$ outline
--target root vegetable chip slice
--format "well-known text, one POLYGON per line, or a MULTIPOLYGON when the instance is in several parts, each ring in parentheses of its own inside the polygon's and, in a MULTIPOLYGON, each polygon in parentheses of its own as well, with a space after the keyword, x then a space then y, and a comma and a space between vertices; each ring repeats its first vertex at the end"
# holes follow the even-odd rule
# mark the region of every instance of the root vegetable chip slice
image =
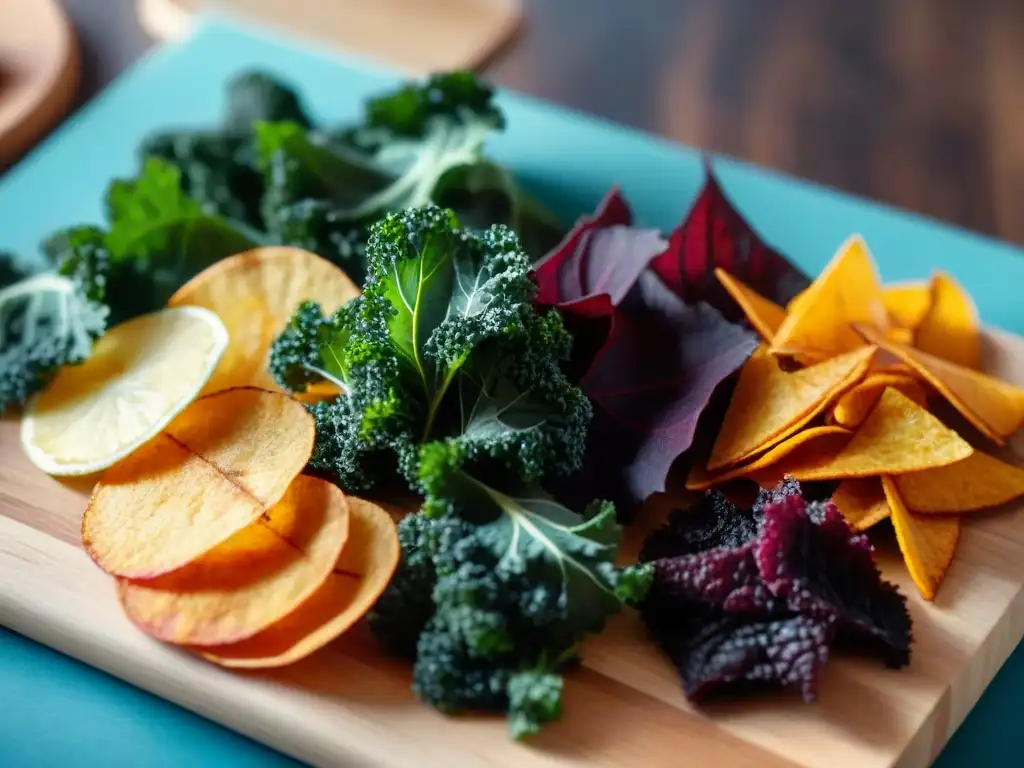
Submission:
POLYGON ((349 536, 333 571, 315 593, 284 618, 247 640, 214 648, 195 648, 207 659, 223 666, 238 668, 264 668, 279 667, 296 662, 318 650, 342 634, 370 610, 389 582, 399 562, 400 550, 396 527, 390 515, 376 504, 348 496, 350 512, 349 536))
POLYGON ((251 250, 223 260, 203 271, 179 289, 169 300, 169 306, 191 305, 204 307, 216 313, 228 328, 230 343, 212 377, 203 391, 209 393, 240 385, 254 385, 269 389, 278 389, 267 369, 268 355, 271 344, 284 329, 299 303, 306 299, 319 303, 327 314, 360 294, 359 289, 343 271, 329 261, 302 249, 287 247, 265 247, 251 250))
POLYGON ((824 464, 787 467, 787 473, 801 481, 828 480, 900 474, 952 464, 967 458, 973 453, 973 448, 954 431, 947 427, 934 416, 895 389, 887 386, 872 411, 845 448, 824 464))
POLYGON ((876 330, 865 326, 858 326, 857 331, 870 343, 875 344, 904 363, 942 395, 980 432, 1000 446, 1024 424, 1024 389, 974 370, 956 364, 905 345, 896 344, 883 338, 876 330))
POLYGON ((237 642, 249 638, 287 615, 318 589, 335 566, 348 534, 349 512, 344 494, 329 482, 306 476, 298 476, 279 503, 267 511, 265 515, 201 557, 174 572, 146 581, 119 581, 118 592, 123 608, 131 620, 148 634, 170 643, 212 645, 237 642))
POLYGON ((266 508, 278 502, 310 457, 316 432, 310 415, 301 404, 280 393, 238 388, 195 401, 162 433, 105 473, 93 492, 82 520, 82 544, 97 564, 108 573, 128 578, 151 578, 184 566, 259 518, 266 508))
POLYGON ((866 373, 876 349, 866 346, 811 367, 788 373, 780 369, 777 361, 762 345, 742 368, 725 417, 710 456, 707 467, 709 472, 739 463, 789 437, 828 407, 834 399, 855 383, 866 373))
POLYGON ((833 452, 845 441, 852 437, 852 431, 836 426, 817 426, 800 431, 780 443, 749 463, 735 466, 716 475, 708 475, 705 462, 700 462, 693 467, 686 481, 686 489, 694 491, 704 491, 733 479, 759 472, 777 463, 799 449, 814 449, 819 441, 822 449, 833 448, 833 452))
POLYGON ((832 501, 846 520, 854 532, 861 532, 890 517, 890 509, 880 479, 872 477, 843 480, 832 496, 832 501))
POLYGON ((864 380, 839 397, 831 412, 835 423, 848 429, 854 429, 862 423, 875 405, 886 387, 893 387, 921 406, 926 406, 927 399, 925 390, 914 377, 896 373, 869 373, 864 380))
POLYGON ((961 366, 976 370, 981 366, 980 324, 976 307, 970 295, 951 276, 936 272, 931 281, 931 305, 917 326, 912 345, 921 351, 944 359, 961 366))
POLYGON ((752 326, 769 343, 786 318, 786 310, 768 299, 763 297, 721 268, 715 268, 715 275, 726 290, 739 306, 752 326))
POLYGON ((924 513, 954 514, 974 511, 1003 504, 1024 495, 1024 468, 1009 464, 978 450, 965 460, 944 467, 901 475, 895 479, 900 494, 909 508, 915 512, 924 513))
POLYGON ((850 325, 854 323, 870 324, 887 331, 889 319, 882 297, 881 286, 871 257, 863 239, 856 235, 844 242, 831 261, 807 290, 793 301, 785 320, 773 337, 771 351, 777 355, 793 355, 806 362, 822 361, 862 347, 864 342, 850 325))
POLYGON ((961 526, 959 518, 950 516, 927 516, 915 515, 908 510, 898 490, 895 479, 884 475, 881 479, 884 492, 889 504, 893 525, 899 546, 912 579, 924 599, 932 601, 953 560, 960 534, 961 526))
POLYGON ((915 329, 919 324, 931 305, 932 297, 931 285, 927 282, 921 281, 887 285, 882 287, 882 294, 883 302, 893 323, 906 329, 915 329))

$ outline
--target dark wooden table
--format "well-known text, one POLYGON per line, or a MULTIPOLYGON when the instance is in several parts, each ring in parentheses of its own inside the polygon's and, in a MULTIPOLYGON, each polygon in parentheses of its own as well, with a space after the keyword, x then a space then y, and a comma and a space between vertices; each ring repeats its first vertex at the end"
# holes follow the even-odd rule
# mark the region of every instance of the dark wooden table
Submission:
MULTIPOLYGON (((486 70, 497 83, 677 139, 909 209, 1005 239, 1024 243, 1024 0, 564 0, 525 0, 527 19, 523 32, 486 70)), ((132 0, 63 0, 77 28, 84 55, 83 98, 89 98, 153 44, 136 25, 132 0)))

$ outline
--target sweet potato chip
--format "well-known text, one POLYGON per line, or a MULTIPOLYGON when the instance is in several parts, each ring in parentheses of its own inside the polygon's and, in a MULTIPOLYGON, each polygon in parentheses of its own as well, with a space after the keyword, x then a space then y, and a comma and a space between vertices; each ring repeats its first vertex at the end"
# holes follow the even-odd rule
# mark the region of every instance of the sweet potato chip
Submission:
POLYGON ((917 513, 963 513, 1001 505, 1024 495, 1024 468, 1009 464, 978 450, 965 460, 944 467, 901 475, 895 479, 900 494, 909 508, 917 513))
POLYGON ((930 601, 934 599, 936 592, 953 560, 961 529, 960 518, 949 516, 927 516, 915 515, 908 510, 898 491, 894 478, 883 475, 881 479, 885 495, 888 501, 893 525, 899 546, 912 579, 923 597, 930 601))
POLYGON ((716 475, 708 475, 705 462, 698 462, 691 470, 687 478, 685 486, 687 490, 704 491, 730 480, 756 473, 770 467, 799 449, 814 449, 825 450, 842 444, 852 436, 852 431, 836 426, 818 426, 804 429, 791 436, 748 463, 732 467, 716 475))
POLYGON ((348 496, 351 514, 349 536, 333 571, 315 593, 284 618, 256 635, 237 643, 210 648, 195 648, 207 659, 223 666, 238 668, 262 668, 279 667, 296 662, 318 650, 345 632, 371 608, 390 581, 400 559, 400 549, 396 528, 391 516, 376 504, 348 496))
POLYGON ((865 374, 876 348, 866 346, 816 365, 789 373, 781 370, 776 359, 762 345, 742 368, 725 417, 707 464, 708 472, 739 463, 789 437, 828 407, 835 398, 858 381, 865 374))
POLYGON ((905 345, 896 344, 885 339, 876 330, 866 326, 857 326, 858 332, 870 343, 875 344, 904 363, 949 401, 977 430, 1000 446, 1024 424, 1024 389, 974 370, 956 364, 905 345))
POLYGON ((218 315, 229 330, 230 342, 214 374, 203 391, 209 393, 236 386, 253 385, 269 389, 278 389, 267 369, 267 358, 271 344, 283 330, 299 303, 304 300, 316 301, 328 314, 358 295, 360 290, 343 271, 329 261, 302 249, 287 247, 262 247, 223 260, 203 271, 179 289, 169 300, 168 306, 192 305, 205 307, 218 315))
POLYGON ((944 359, 961 366, 976 370, 981 367, 980 323, 977 310, 971 297, 952 277, 943 273, 936 273, 932 278, 930 307, 919 323, 914 336, 913 345, 921 351, 944 359))
POLYGON ((220 393, 195 401, 162 433, 106 472, 94 489, 82 520, 82 545, 98 565, 110 574, 127 578, 152 578, 180 568, 245 528, 282 497, 294 478, 301 472, 311 455, 316 432, 311 416, 301 404, 280 393, 244 388, 220 393))
POLYGON ((845 448, 824 464, 787 467, 787 473, 800 481, 840 479, 900 474, 951 464, 969 457, 974 449, 954 431, 945 426, 933 415, 893 388, 886 388, 874 408, 845 448))
POLYGON ((894 325, 913 330, 917 327, 928 310, 932 300, 932 293, 930 283, 922 281, 886 285, 882 287, 882 294, 883 302, 894 325))
POLYGON ((863 239, 855 234, 842 244, 831 261, 807 290, 793 301, 788 314, 772 340, 771 352, 776 355, 792 355, 806 363, 819 362, 862 347, 864 343, 851 326, 852 322, 870 324, 884 330, 889 328, 888 314, 882 299, 881 286, 871 257, 863 239))
POLYGON ((291 612, 318 589, 332 572, 348 536, 349 510, 345 496, 336 486, 314 477, 298 476, 280 502, 266 512, 264 516, 191 563, 171 573, 145 581, 119 580, 118 593, 127 616, 148 634, 170 643, 211 645, 233 643, 255 635, 291 612))
POLYGON ((715 274, 725 289, 740 307, 753 327, 766 341, 770 342, 786 318, 786 310, 768 299, 759 294, 721 268, 715 268, 715 274))
POLYGON ((866 530, 890 516, 888 501, 884 493, 881 482, 877 477, 849 479, 842 481, 832 496, 832 501, 846 520, 853 531, 858 532, 866 530))
POLYGON ((869 373, 862 381, 839 397, 831 412, 834 423, 848 429, 854 429, 861 424, 873 408, 886 387, 893 387, 921 406, 926 406, 927 399, 925 390, 914 377, 896 373, 869 373))

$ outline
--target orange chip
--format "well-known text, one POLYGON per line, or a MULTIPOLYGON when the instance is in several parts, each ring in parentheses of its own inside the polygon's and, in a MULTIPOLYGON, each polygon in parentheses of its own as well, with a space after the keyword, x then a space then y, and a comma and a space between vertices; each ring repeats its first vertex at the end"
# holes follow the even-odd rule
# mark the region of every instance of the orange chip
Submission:
POLYGON ((756 473, 770 467, 796 450, 805 448, 821 450, 845 442, 854 434, 846 429, 835 426, 817 426, 802 430, 783 441, 749 463, 733 467, 717 475, 708 475, 703 462, 694 465, 686 481, 687 490, 704 491, 730 480, 756 473))
POLYGON ((897 373, 869 373, 864 380, 839 397, 831 411, 835 423, 847 429, 854 429, 861 424, 875 405, 886 387, 894 387, 922 407, 926 405, 927 398, 923 388, 915 378, 897 373))
POLYGON ((215 372, 203 391, 209 393, 241 385, 252 385, 270 389, 278 388, 267 370, 268 354, 272 343, 285 327, 301 301, 310 300, 319 303, 327 314, 359 295, 359 289, 343 271, 329 261, 302 249, 276 246, 254 249, 225 259, 206 269, 180 288, 168 301, 168 306, 191 305, 205 307, 218 315, 228 329, 230 342, 215 372))
POLYGON ((311 416, 303 405, 283 394, 242 387, 196 400, 161 434, 107 471, 94 489, 81 523, 83 546, 98 565, 109 573, 127 578, 150 578, 175 570, 204 554, 260 517, 264 510, 278 501, 307 463, 313 448, 316 430, 311 416))
POLYGON ((893 343, 883 338, 875 329, 858 325, 857 330, 870 343, 875 344, 904 363, 942 395, 981 433, 1001 446, 1024 425, 1024 389, 974 370, 952 363, 908 346, 893 343))
POLYGON ((715 275, 726 290, 739 306, 752 326, 769 343, 785 319, 786 315, 786 310, 768 299, 759 294, 721 268, 715 268, 715 275))
POLYGON ((959 518, 950 516, 921 516, 910 513, 898 491, 894 478, 883 476, 881 480, 884 492, 889 504, 892 521, 899 546, 911 577, 924 599, 932 601, 953 559, 960 534, 961 526, 959 518))
POLYGON ((236 642, 253 636, 294 610, 327 579, 339 557, 348 534, 349 512, 344 493, 328 482, 308 476, 298 476, 279 503, 267 511, 264 516, 191 563, 174 572, 146 581, 119 581, 118 592, 123 608, 130 619, 147 633, 168 643, 211 645, 236 642))
POLYGON ((832 401, 865 375, 876 348, 866 346, 811 367, 788 373, 781 370, 776 359, 762 345, 743 367, 707 466, 709 472, 741 462, 758 452, 767 449, 795 433, 829 406, 832 401))
POLYGON ((931 286, 926 281, 886 285, 882 287, 883 302, 893 323, 905 329, 915 329, 928 310, 932 300, 931 286))
POLYGON ((936 272, 931 281, 931 304, 916 330, 913 345, 921 351, 944 359, 961 366, 976 370, 981 367, 980 323, 975 305, 969 294, 951 276, 936 272))
POLYGON ((772 340, 771 353, 778 355, 793 355, 806 362, 821 361, 862 347, 865 343, 852 328, 851 323, 866 323, 886 330, 890 324, 882 298, 881 288, 873 262, 863 238, 855 235, 844 242, 831 261, 807 290, 791 303, 791 309, 772 340))
POLYGON ((223 666, 238 668, 269 668, 294 663, 323 647, 346 631, 370 609, 387 586, 399 562, 400 548, 395 525, 390 515, 380 507, 365 500, 348 497, 351 514, 349 536, 333 571, 316 592, 291 613, 268 628, 244 641, 214 648, 195 648, 207 659, 223 666))
POLYGON ((891 513, 879 478, 870 477, 843 480, 832 496, 832 501, 851 527, 854 532, 861 532, 888 518, 891 513))
POLYGON ((925 470, 899 476, 896 480, 900 494, 912 511, 923 513, 962 513, 1000 505, 1024 495, 1024 468, 1009 464, 977 450, 965 460, 941 468, 925 470))
POLYGON ((874 408, 845 448, 824 464, 787 467, 787 473, 799 480, 827 480, 899 474, 948 465, 972 455, 973 448, 954 431, 945 426, 933 415, 893 388, 886 388, 874 408))

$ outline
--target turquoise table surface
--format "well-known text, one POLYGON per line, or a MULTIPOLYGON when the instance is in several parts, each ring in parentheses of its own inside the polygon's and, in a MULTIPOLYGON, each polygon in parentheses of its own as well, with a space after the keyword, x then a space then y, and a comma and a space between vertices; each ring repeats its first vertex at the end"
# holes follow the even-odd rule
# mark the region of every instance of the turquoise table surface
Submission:
MULTIPOLYGON (((0 248, 37 256, 39 238, 59 226, 101 221, 101 195, 112 176, 133 174, 137 142, 152 129, 213 122, 221 110, 225 79, 242 68, 261 66, 295 82, 318 117, 336 121, 355 114, 364 96, 394 81, 394 74, 209 19, 188 41, 152 53, 56 132, 0 181, 0 248)), ((292 761, 181 709, 0 628, 0 767, 45 766, 163 767, 290 766, 292 761)), ((1024 332, 1024 251, 1013 246, 718 157, 714 164, 725 190, 766 239, 811 273, 817 272, 851 231, 863 233, 886 281, 925 277, 935 268, 953 273, 975 297, 984 321, 1018 333, 1024 332)), ((670 229, 688 209, 703 177, 699 152, 514 94, 501 94, 510 129, 491 144, 492 154, 511 168, 543 200, 570 219, 591 209, 612 184, 619 184, 643 223, 670 229)), ((941 768, 957 765, 998 766, 1015 764, 1021 743, 1016 732, 1024 706, 1024 648, 1018 647, 936 763, 941 768)))

